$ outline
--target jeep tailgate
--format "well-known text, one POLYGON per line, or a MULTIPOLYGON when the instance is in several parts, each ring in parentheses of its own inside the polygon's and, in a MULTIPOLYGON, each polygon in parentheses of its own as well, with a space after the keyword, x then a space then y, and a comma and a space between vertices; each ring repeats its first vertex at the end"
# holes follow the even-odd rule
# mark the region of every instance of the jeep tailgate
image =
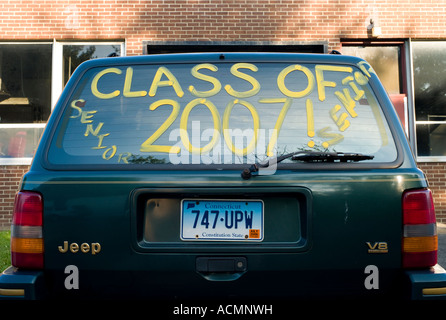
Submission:
POLYGON ((118 292, 137 295, 160 296, 262 296, 301 296, 343 294, 380 294, 399 289, 402 233, 394 230, 401 230, 401 190, 425 187, 423 176, 417 171, 400 170, 399 174, 372 170, 346 173, 341 176, 336 172, 315 173, 301 172, 285 172, 244 181, 235 173, 223 175, 211 174, 149 174, 141 172, 123 175, 79 173, 71 179, 59 178, 56 173, 49 175, 28 174, 22 188, 40 192, 44 199, 44 227, 45 269, 57 294, 105 296, 118 292), (261 200, 264 204, 263 241, 231 241, 181 240, 181 203, 183 199, 215 199, 231 201, 261 200), (66 290, 64 269, 71 264, 79 269, 79 290, 66 290), (365 285, 366 267, 371 265, 379 268, 379 290, 370 290, 365 285), (180 188, 177 181, 183 181, 180 188))

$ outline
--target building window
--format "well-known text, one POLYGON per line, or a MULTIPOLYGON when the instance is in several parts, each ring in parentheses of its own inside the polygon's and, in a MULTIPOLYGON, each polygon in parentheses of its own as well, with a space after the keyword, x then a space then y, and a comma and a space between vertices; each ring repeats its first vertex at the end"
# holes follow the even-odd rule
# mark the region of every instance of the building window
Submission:
POLYGON ((70 76, 79 64, 89 59, 124 55, 124 42, 102 43, 64 43, 55 41, 51 43, 0 43, 0 165, 7 165, 30 164, 36 148, 52 109, 70 76))
POLYGON ((112 57, 121 55, 121 44, 86 44, 63 44, 63 85, 65 85, 73 72, 81 63, 87 60, 98 58, 112 57))
POLYGON ((365 41, 344 42, 342 45, 342 53, 346 55, 350 55, 359 57, 369 62, 376 72, 393 103, 394 106, 409 139, 409 122, 408 93, 409 89, 407 84, 406 61, 406 45, 404 41, 377 41, 363 40, 365 41))
POLYGON ((417 138, 417 155, 420 157, 429 157, 434 160, 442 157, 446 157, 446 94, 446 42, 438 41, 412 41, 415 106, 415 119, 417 138))
POLYGON ((393 45, 376 45, 372 46, 344 46, 342 50, 343 54, 356 56, 362 58, 370 63, 370 64, 374 69, 379 77, 383 85, 389 94, 399 94, 403 92, 400 63, 401 59, 401 47, 393 45))
POLYGON ((0 44, 0 145, 0 163, 10 163, 12 158, 19 159, 32 157, 37 143, 43 131, 44 124, 47 120, 51 112, 51 98, 52 48, 51 44, 0 44))
POLYGON ((213 41, 158 41, 143 41, 143 54, 150 54, 177 53, 206 52, 287 52, 310 53, 327 53, 327 43, 323 42, 266 42, 257 42, 241 41, 237 42, 213 41))

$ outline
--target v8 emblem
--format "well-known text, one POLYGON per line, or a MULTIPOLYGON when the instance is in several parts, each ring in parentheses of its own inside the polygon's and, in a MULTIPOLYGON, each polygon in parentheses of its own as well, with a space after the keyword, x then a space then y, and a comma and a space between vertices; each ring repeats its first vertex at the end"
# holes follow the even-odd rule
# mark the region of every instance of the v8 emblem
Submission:
POLYGON ((366 242, 366 243, 368 247, 368 253, 388 253, 388 246, 387 242, 374 242, 373 244, 369 242, 366 242))

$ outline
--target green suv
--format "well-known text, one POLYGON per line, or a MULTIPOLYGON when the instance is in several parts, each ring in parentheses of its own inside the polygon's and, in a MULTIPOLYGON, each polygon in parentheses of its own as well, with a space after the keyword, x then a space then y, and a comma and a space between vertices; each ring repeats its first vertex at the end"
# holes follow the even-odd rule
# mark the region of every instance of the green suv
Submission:
POLYGON ((66 86, 49 120, 30 169, 24 177, 16 197, 11 236, 12 265, 0 276, 0 297, 7 299, 76 298, 214 298, 230 297, 265 298, 348 298, 437 299, 446 297, 446 273, 437 263, 437 237, 434 207, 426 178, 417 167, 395 110, 373 69, 366 61, 349 56, 260 53, 196 53, 98 59, 86 62, 77 69, 66 86))

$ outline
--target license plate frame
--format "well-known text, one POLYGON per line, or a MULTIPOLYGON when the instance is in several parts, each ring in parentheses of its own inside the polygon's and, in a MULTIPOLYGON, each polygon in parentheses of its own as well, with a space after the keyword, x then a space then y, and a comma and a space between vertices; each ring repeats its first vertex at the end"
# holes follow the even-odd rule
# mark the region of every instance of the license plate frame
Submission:
POLYGON ((262 200, 256 199, 182 199, 181 206, 180 239, 184 241, 218 241, 261 242, 264 238, 264 204, 262 200))

